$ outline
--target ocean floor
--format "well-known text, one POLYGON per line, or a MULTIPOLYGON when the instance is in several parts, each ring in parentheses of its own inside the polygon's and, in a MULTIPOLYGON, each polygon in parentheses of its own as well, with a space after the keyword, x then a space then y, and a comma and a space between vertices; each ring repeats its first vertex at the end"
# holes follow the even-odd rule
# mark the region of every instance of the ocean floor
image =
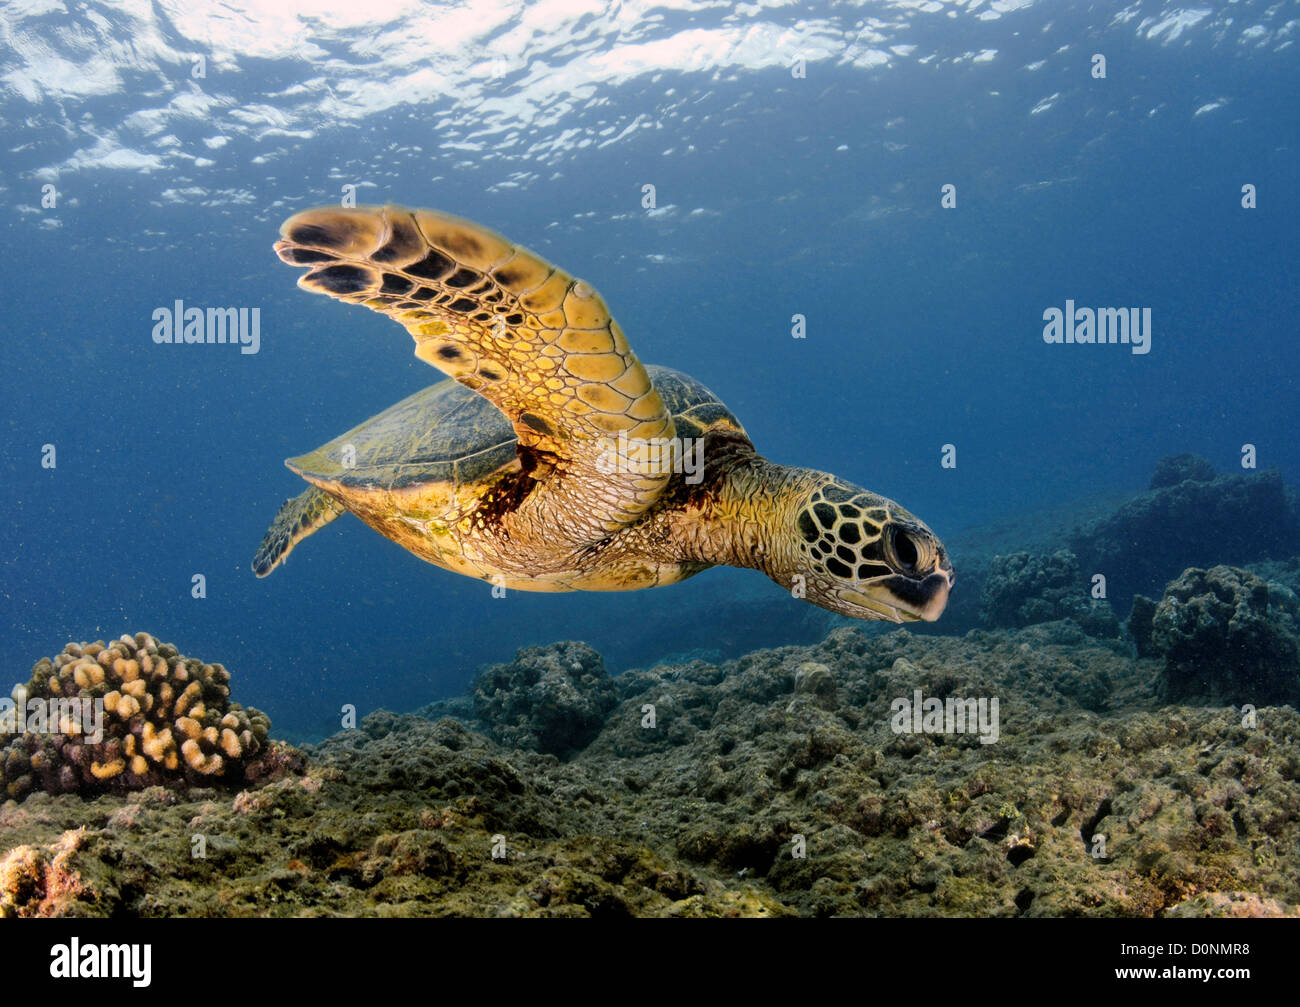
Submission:
POLYGON ((1243 709, 1160 705, 1155 696, 1162 661, 1134 658, 1129 642, 1086 637, 1071 621, 951 637, 835 629, 818 645, 764 650, 721 664, 698 661, 605 677, 599 655, 579 643, 531 649, 483 674, 498 702, 471 697, 438 703, 416 714, 373 713, 353 729, 303 749, 305 765, 268 784, 243 790, 163 788, 94 797, 38 792, 0 808, 0 914, 12 916, 486 915, 491 916, 1219 916, 1300 915, 1300 716, 1288 705, 1243 709), (997 732, 928 733, 897 709, 917 692, 929 696, 997 698, 997 732), (499 700, 515 682, 533 700, 532 714, 499 700))

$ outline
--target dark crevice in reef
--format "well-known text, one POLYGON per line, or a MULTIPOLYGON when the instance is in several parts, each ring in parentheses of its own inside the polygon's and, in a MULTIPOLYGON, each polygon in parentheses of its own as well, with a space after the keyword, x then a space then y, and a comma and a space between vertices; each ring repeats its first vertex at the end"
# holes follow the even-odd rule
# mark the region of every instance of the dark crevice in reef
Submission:
POLYGON ((1091 851, 1093 838, 1097 826, 1112 812, 1112 799, 1108 796, 1102 801, 1095 815, 1082 826, 1080 833, 1086 850, 1091 851))

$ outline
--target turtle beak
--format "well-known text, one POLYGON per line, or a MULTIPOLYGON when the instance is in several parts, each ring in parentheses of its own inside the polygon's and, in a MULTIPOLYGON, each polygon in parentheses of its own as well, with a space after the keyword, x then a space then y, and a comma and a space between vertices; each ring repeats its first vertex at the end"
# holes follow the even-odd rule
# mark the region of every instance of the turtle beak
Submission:
POLYGON ((915 612, 923 621, 932 622, 937 620, 946 608, 953 580, 951 572, 940 570, 926 577, 919 586, 921 595, 926 599, 915 608, 915 612))
POLYGON ((940 569, 922 579, 915 579, 900 575, 887 576, 863 585, 860 591, 845 592, 846 599, 876 614, 877 618, 898 622, 923 620, 929 622, 935 622, 945 609, 954 578, 951 569, 940 569))

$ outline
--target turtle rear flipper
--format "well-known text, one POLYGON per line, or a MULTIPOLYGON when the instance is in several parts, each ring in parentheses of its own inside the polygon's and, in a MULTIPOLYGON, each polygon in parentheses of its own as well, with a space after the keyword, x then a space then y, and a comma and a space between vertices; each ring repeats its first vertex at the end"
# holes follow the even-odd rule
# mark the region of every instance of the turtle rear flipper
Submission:
POLYGON ((315 487, 310 487, 300 495, 285 502, 270 525, 252 563, 252 569, 259 578, 269 575, 287 556, 298 543, 345 512, 345 508, 328 494, 315 487))
POLYGON ((310 270, 297 281, 302 288, 382 312, 406 328, 416 342, 416 356, 492 402, 510 421, 521 449, 539 461, 548 475, 536 501, 554 519, 538 518, 537 525, 561 529, 572 545, 588 545, 631 523, 653 506, 673 474, 656 453, 676 437, 673 418, 600 296, 590 286, 486 229, 447 214, 387 207, 307 209, 284 222, 275 250, 284 262, 310 270))

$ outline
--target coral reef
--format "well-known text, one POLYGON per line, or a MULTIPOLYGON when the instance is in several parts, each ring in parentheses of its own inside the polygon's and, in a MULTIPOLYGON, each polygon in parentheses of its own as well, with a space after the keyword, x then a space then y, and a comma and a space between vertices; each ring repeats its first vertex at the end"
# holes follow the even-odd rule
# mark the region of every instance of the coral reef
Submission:
POLYGON ((784 916, 794 911, 757 885, 702 870, 651 848, 648 834, 597 835, 591 827, 605 800, 599 785, 552 756, 505 749, 454 722, 378 712, 315 749, 310 772, 232 795, 197 787, 184 794, 158 787, 85 801, 75 795, 39 795, 0 808, 0 916, 510 916, 784 916))
POLYGON ((1220 565, 1208 570, 1190 568, 1168 585, 1160 602, 1152 607, 1149 599, 1136 599, 1129 627, 1141 654, 1164 657, 1164 670, 1156 682, 1157 696, 1166 701, 1261 705, 1279 703, 1300 704, 1300 606, 1294 593, 1281 584, 1272 584, 1246 570, 1220 565))
MULTIPOLYGON (((1068 547, 1067 535, 1070 528, 1108 518, 1133 497, 1131 492, 1110 491, 1056 504, 1042 503, 1027 512, 1012 511, 990 522, 962 530, 946 532, 943 536, 958 574, 958 588, 952 592, 947 608, 939 622, 909 627, 911 631, 928 635, 961 635, 973 629, 988 628, 982 619, 983 588, 993 561, 998 557, 1020 552, 1048 556, 1068 547)), ((1091 582, 1085 577, 1083 583, 1085 590, 1091 582)))
MULTIPOLYGON (((1116 612, 1127 611, 1135 595, 1158 596, 1165 584, 1190 566, 1208 567, 1220 562, 1280 569, 1278 573, 1258 571, 1300 592, 1300 561, 1291 558, 1300 550, 1300 506, 1292 489, 1284 484, 1277 470, 1215 476, 1208 462, 1188 453, 1160 460, 1149 490, 1138 493, 1108 492, 1010 514, 981 526, 943 534, 959 578, 941 621, 911 628, 914 633, 952 636, 990 625, 984 618, 984 586, 997 557, 1024 551, 1044 558, 1066 548, 1075 554, 1086 587, 1094 573, 1106 575, 1108 599, 1116 612)), ((995 615, 996 625, 1010 627, 1024 624, 1022 617, 995 615)))
POLYGON ((1164 916, 1171 918, 1300 918, 1300 907, 1288 907, 1273 899, 1263 899, 1253 893, 1241 892, 1216 892, 1203 895, 1193 896, 1171 908, 1164 916))
POLYGON ((1129 619, 1126 627, 1134 645, 1138 657, 1143 658, 1160 656, 1152 644, 1152 633, 1156 604, 1154 600, 1140 594, 1134 596, 1129 619))
MULTIPOLYGON (((818 645, 759 651, 720 666, 701 660, 631 672, 612 680, 616 702, 593 741, 566 760, 525 747, 507 747, 455 721, 380 712, 309 750, 309 773, 231 795, 216 788, 164 789, 97 797, 38 794, 0 808, 0 915, 477 915, 508 916, 747 915, 1181 916, 1295 915, 1300 897, 1300 715, 1286 707, 1260 707, 1249 720, 1232 710, 1158 706, 1151 685, 1160 667, 1063 621, 951 638, 837 629, 818 645), (999 699, 997 738, 969 731, 899 731, 890 709, 919 690, 924 696, 999 699)), ((571 643, 536 649, 515 660, 544 668, 579 655, 591 669, 596 658, 571 643)))
POLYGON ((1187 480, 1135 496, 1109 514, 1077 526, 1067 539, 1085 574, 1102 573, 1107 577, 1110 600, 1123 612, 1137 593, 1152 595, 1187 567, 1205 567, 1224 562, 1238 564, 1290 556, 1300 548, 1300 529, 1279 472, 1273 469, 1262 472, 1221 476, 1210 481, 1187 480))
POLYGON ((1300 557, 1292 557, 1283 561, 1267 561, 1248 565, 1244 567, 1269 582, 1271 587, 1275 585, 1285 588, 1293 593, 1300 595, 1300 557))
POLYGON ((489 666, 481 672, 473 688, 477 716, 490 727, 493 737, 507 745, 563 756, 584 747, 599 732, 616 701, 616 691, 600 654, 583 642, 520 649, 512 663, 489 666))
POLYGON ((105 916, 118 901, 118 894, 101 863, 92 880, 81 873, 92 865, 90 861, 82 859, 73 867, 76 857, 88 844, 86 829, 68 829, 51 843, 40 846, 20 845, 8 850, 0 860, 0 918, 59 916, 105 916))
POLYGON ((294 755, 268 741, 269 721, 264 714, 230 701, 230 674, 224 667, 181 655, 172 644, 161 643, 145 632, 110 642, 69 643, 58 656, 38 660, 26 685, 17 686, 0 732, 0 762, 7 796, 18 800, 39 789, 51 793, 97 793, 136 790, 157 785, 220 784, 241 786, 274 776, 293 766, 294 755))
POLYGON ((1072 619, 1090 635, 1100 637, 1119 636, 1119 624, 1114 612, 1106 602, 1092 599, 1088 592, 1088 583, 1082 575, 1075 555, 1067 550, 1059 550, 1049 555, 1021 552, 995 557, 989 566, 981 594, 981 622, 987 628, 1014 628, 1063 619, 1072 619))
POLYGON ((1157 462, 1148 488, 1153 490, 1178 485, 1185 481, 1208 482, 1217 477, 1212 463, 1200 456, 1192 453, 1182 453, 1163 457, 1157 462))

